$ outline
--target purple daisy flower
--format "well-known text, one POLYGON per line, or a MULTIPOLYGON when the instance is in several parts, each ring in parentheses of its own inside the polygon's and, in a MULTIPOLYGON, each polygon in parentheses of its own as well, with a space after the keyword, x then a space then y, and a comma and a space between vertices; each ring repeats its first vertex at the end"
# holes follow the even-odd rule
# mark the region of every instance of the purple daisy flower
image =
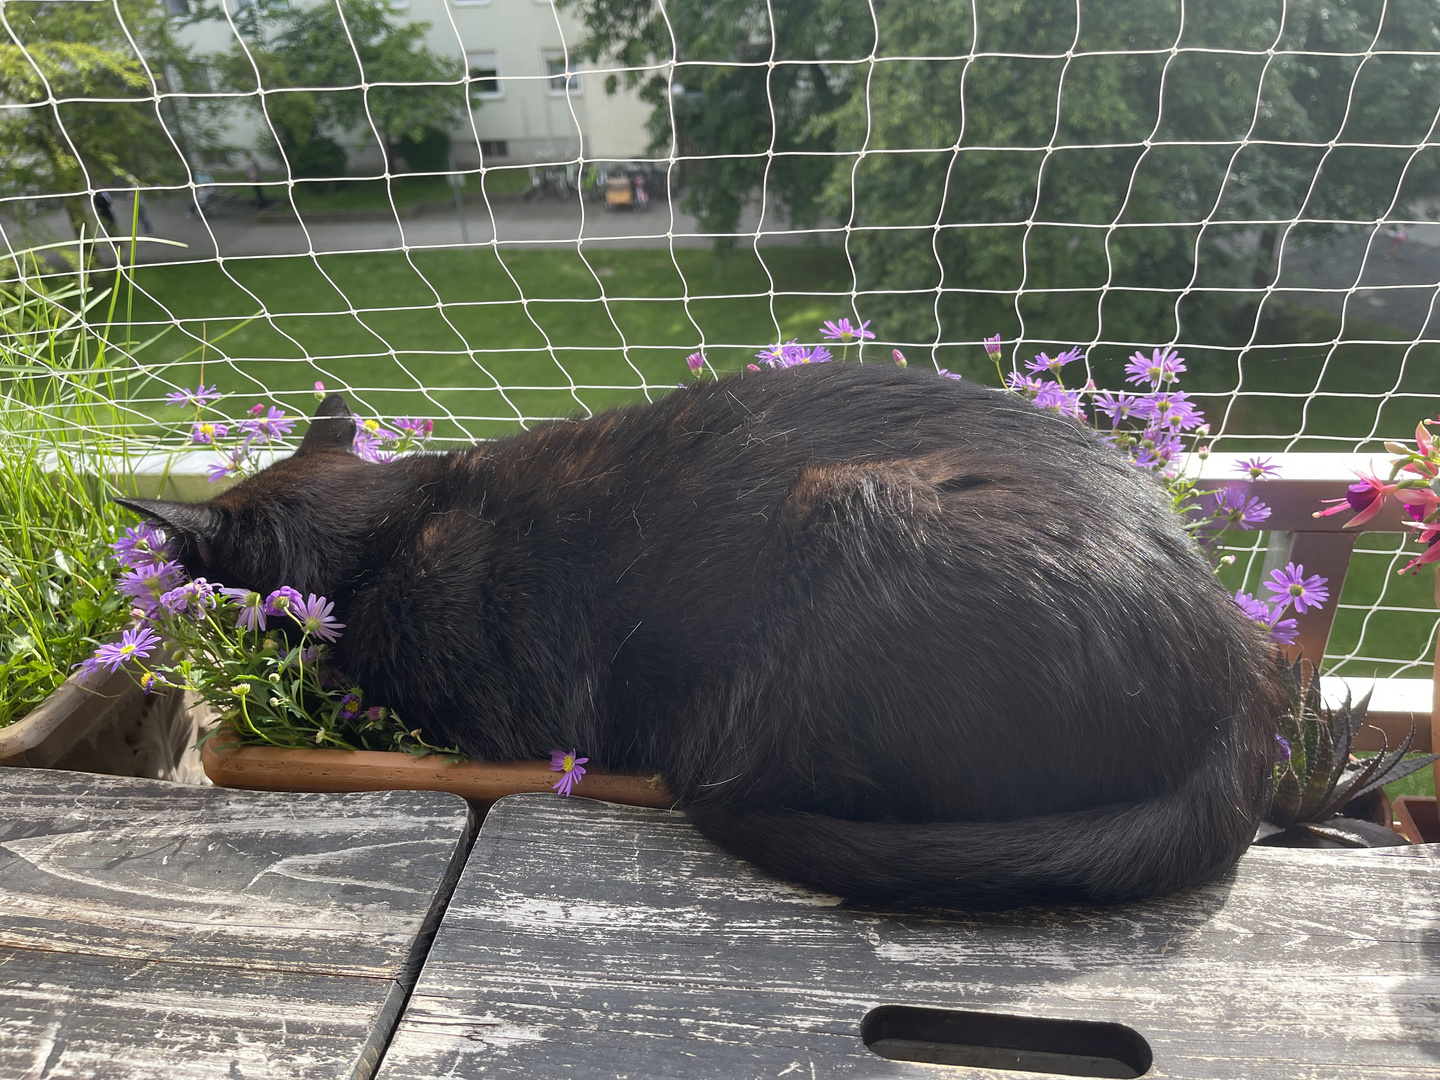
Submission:
POLYGON ((963 377, 960 374, 951 372, 947 369, 939 369, 937 373, 941 377, 953 380, 962 380, 963 377))
POLYGON ((208 466, 207 476, 209 483, 215 483, 228 477, 239 474, 248 456, 248 441, 208 466))
POLYGON ((361 707, 362 701, 359 691, 349 691, 342 697, 340 711, 340 715, 343 719, 352 720, 363 712, 361 707))
POLYGON ((552 788, 564 796, 569 796, 586 771, 582 766, 588 762, 588 758, 576 757, 576 751, 567 752, 552 750, 550 771, 563 774, 552 788))
POLYGON ((400 417, 393 421, 394 427, 403 435, 408 436, 416 441, 423 441, 431 437, 434 425, 432 420, 425 418, 418 418, 400 417))
POLYGON ((287 417, 284 411, 272 405, 263 416, 258 410, 263 409, 263 405, 257 403, 250 411, 253 418, 242 423, 243 429, 258 441, 267 442, 289 434, 293 429, 295 421, 287 417))
MULTIPOLYGON (((778 343, 754 354, 755 358, 765 365, 773 368, 779 365, 783 359, 785 346, 778 343)), ((794 344, 799 339, 795 339, 790 344, 794 344)))
POLYGON ((221 397, 216 386, 204 388, 203 379, 195 391, 182 390, 165 394, 167 402, 173 405, 179 405, 199 408, 207 405, 221 397))
POLYGON ((875 334, 869 331, 870 320, 863 321, 859 326, 852 326, 848 318, 841 318, 838 322, 826 320, 820 332, 827 340, 838 341, 847 345, 855 341, 861 341, 874 338, 875 334))
POLYGON ((204 422, 197 422, 192 425, 191 442, 198 445, 213 445, 217 439, 225 439, 228 435, 228 426, 222 423, 204 422))
POLYGON ((1051 358, 1044 352, 1036 355, 1033 361, 1026 362, 1027 370, 1036 373, 1048 372, 1053 375, 1057 375, 1064 366, 1081 357, 1079 346, 1051 358))
POLYGON ((246 589, 225 587, 220 590, 221 595, 235 602, 240 609, 236 624, 238 629, 263 631, 267 628, 264 599, 258 592, 246 589))
POLYGON ((1032 376, 1023 375, 1017 372, 1011 372, 1006 375, 1005 379, 1006 387, 1012 391, 1027 394, 1032 396, 1042 388, 1042 382, 1032 376))
POLYGON ((1271 615, 1271 610, 1269 604, 1262 600, 1242 591, 1237 591, 1234 596, 1235 602, 1246 616, 1257 622, 1268 626, 1271 615))
POLYGON ((1155 349, 1150 359, 1145 358, 1144 354, 1138 351, 1132 355, 1126 367, 1126 381, 1141 385, 1148 384, 1157 390, 1161 383, 1174 381, 1179 374, 1187 370, 1185 362, 1174 349, 1168 347, 1164 349, 1155 349))
POLYGON ((190 617, 198 621, 204 617, 206 610, 215 606, 218 587, 210 584, 204 577, 197 577, 170 590, 161 595, 158 602, 160 608, 172 615, 190 617))
POLYGON ((329 642, 336 641, 345 625, 335 620, 332 615, 334 604, 322 596, 311 593, 305 601, 292 606, 289 613, 301 626, 304 633, 329 642))
POLYGON ((1235 467, 1239 471, 1245 473, 1253 480, 1278 477, 1280 470, 1269 458, 1257 457, 1237 462, 1235 467))
POLYGON ((1270 575, 1273 580, 1264 583, 1266 588, 1275 594, 1274 600, 1283 600, 1294 606, 1296 612, 1302 614, 1310 607, 1319 607, 1329 599, 1327 579, 1317 574, 1306 578, 1303 572, 1303 566, 1288 562, 1284 570, 1272 570, 1270 575))
POLYGON ((1292 756, 1292 751, 1289 742, 1282 736, 1277 733, 1275 737, 1277 744, 1277 757, 1278 761, 1290 761, 1292 756))
POLYGON ((148 626, 124 631, 120 642, 105 643, 96 650, 93 658, 99 667, 108 667, 111 672, 117 671, 129 659, 146 659, 160 641, 159 636, 148 626))
POLYGON ((1118 427, 1121 421, 1129 417, 1136 412, 1139 403, 1136 397, 1123 393, 1113 394, 1108 390, 1104 390, 1095 398, 1094 407, 1097 413, 1103 413, 1109 417, 1113 427, 1118 427))
POLYGON ((161 562, 136 566, 120 577, 117 587, 119 592, 135 601, 135 606, 148 616, 158 609, 161 597, 175 587, 183 579, 183 569, 176 561, 161 562))
POLYGON ((993 336, 984 338, 983 343, 987 354, 993 359, 998 359, 1002 352, 1002 340, 1001 335, 997 333, 993 336))
POLYGON ((1084 420, 1084 414, 1080 404, 1081 393, 1077 390, 1067 390, 1057 382, 1045 381, 1040 384, 1032 403, 1038 408, 1053 409, 1066 416, 1070 416, 1084 420))
POLYGON ((148 522, 127 528, 123 536, 111 545, 117 559, 122 566, 133 569, 143 565, 155 565, 167 561, 166 540, 163 530, 148 522))
POLYGON ((264 603, 263 612, 267 617, 276 617, 289 614, 304 604, 304 597, 291 586, 282 586, 271 593, 267 596, 264 603))
POLYGON ((1137 407, 1137 413, 1157 422, 1167 425, 1178 430, 1189 430, 1199 425, 1204 418, 1189 400, 1186 391, 1164 391, 1140 397, 1137 407))
POLYGON ((1267 624, 1271 640, 1279 644, 1288 645, 1294 645, 1298 637, 1297 621, 1292 618, 1280 620, 1279 615, 1284 612, 1278 609, 1272 617, 1275 621, 1267 624))
POLYGON ((1259 523, 1269 518, 1272 510, 1259 499, 1249 496, 1248 488, 1240 484, 1219 489, 1214 513, 1214 517, 1229 526, 1247 530, 1255 528, 1259 523))

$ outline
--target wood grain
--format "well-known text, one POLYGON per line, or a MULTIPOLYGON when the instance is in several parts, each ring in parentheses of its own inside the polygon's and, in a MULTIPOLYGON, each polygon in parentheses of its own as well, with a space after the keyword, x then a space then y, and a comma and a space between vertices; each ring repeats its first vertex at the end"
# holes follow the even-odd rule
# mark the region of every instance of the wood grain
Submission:
POLYGON ((276 795, 50 770, 0 770, 0 1077, 369 1077, 412 983, 464 859, 473 823, 467 804, 453 796, 420 792, 344 795, 276 795))
MULTIPOLYGON (((379 1074, 382 1080, 428 1077, 938 1076, 935 1066, 883 1059, 864 1048, 859 1025, 868 1010, 886 1004, 989 1010, 1016 1015, 1118 1022, 1140 1031, 1156 1055, 1151 1077, 1440 1077, 1440 858, 1422 848, 1395 855, 1255 849, 1221 882, 1182 896, 1110 909, 1033 909, 1009 914, 931 918, 849 908, 834 898, 778 883, 710 846, 679 814, 520 796, 498 802, 487 820, 379 1074)), ((947 1066, 945 1076, 982 1078, 1017 1074, 947 1066)))

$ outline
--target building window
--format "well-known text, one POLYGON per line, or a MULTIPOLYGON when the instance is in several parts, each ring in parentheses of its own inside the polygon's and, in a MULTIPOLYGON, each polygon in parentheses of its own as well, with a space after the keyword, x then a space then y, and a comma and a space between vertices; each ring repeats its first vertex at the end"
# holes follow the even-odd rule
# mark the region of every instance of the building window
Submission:
POLYGON ((467 63, 470 82, 470 92, 473 99, 496 99, 503 96, 499 75, 498 53, 490 52, 467 53, 467 63))
POLYGON ((548 77, 546 85, 548 93, 560 95, 568 92, 572 94, 579 93, 581 88, 578 72, 578 62, 574 55, 565 50, 553 49, 542 51, 542 57, 545 73, 548 77))
POLYGON ((480 141, 480 147, 482 158, 487 159, 508 157, 508 143, 503 140, 498 141, 480 141))
POLYGON ((165 0, 164 5, 168 13, 173 16, 183 16, 190 14, 190 7, 189 0, 165 0))

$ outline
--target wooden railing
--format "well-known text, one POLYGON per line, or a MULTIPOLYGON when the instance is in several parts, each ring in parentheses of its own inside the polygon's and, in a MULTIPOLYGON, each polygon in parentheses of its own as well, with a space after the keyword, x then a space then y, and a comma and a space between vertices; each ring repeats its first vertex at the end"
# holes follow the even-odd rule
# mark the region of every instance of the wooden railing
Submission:
MULTIPOLYGON (((1387 471, 1389 457, 1383 453, 1372 455, 1301 453, 1269 455, 1214 453, 1201 465, 1200 478, 1220 482, 1244 482, 1235 465, 1242 457, 1269 456, 1281 469, 1281 478, 1253 482, 1251 491, 1272 509, 1263 527, 1271 532, 1263 575, 1292 561, 1304 566, 1306 574, 1319 574, 1329 579, 1330 602, 1297 615, 1298 648, 1307 657, 1323 657, 1358 535, 1368 532, 1409 533, 1401 506, 1391 498, 1379 515, 1355 527, 1345 527, 1353 515, 1347 512, 1320 519, 1313 516, 1322 506, 1321 500, 1344 497, 1348 486, 1356 481, 1355 469, 1387 471)), ((1440 745, 1440 735, 1435 732, 1436 703, 1433 678, 1391 678, 1373 679, 1322 677, 1322 696, 1333 705, 1343 700, 1347 689, 1356 700, 1368 691, 1373 692, 1368 721, 1375 727, 1362 730, 1356 749, 1381 750, 1383 730, 1385 745, 1397 746, 1415 725, 1414 751, 1429 751, 1432 745, 1440 745)), ((1440 607, 1440 586, 1437 582, 1437 603, 1440 607)))

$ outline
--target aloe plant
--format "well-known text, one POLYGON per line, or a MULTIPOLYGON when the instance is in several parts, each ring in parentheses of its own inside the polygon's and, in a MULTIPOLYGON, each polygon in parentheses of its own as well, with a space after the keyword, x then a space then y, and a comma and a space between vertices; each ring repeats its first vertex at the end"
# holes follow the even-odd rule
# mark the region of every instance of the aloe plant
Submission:
POLYGON ((1281 757, 1275 764, 1272 801, 1257 843, 1312 846, 1323 840, 1350 847, 1373 847, 1405 842, 1390 829, 1373 822, 1343 816, 1344 807, 1439 759, 1436 754, 1404 760, 1414 739, 1414 726, 1400 745, 1363 760, 1352 760, 1350 751, 1355 736, 1364 724, 1371 695, 1354 702, 1347 690, 1345 702, 1334 711, 1323 704, 1313 666, 1301 659, 1289 665, 1282 660, 1277 663, 1291 699, 1291 707, 1281 719, 1279 738, 1281 757))

